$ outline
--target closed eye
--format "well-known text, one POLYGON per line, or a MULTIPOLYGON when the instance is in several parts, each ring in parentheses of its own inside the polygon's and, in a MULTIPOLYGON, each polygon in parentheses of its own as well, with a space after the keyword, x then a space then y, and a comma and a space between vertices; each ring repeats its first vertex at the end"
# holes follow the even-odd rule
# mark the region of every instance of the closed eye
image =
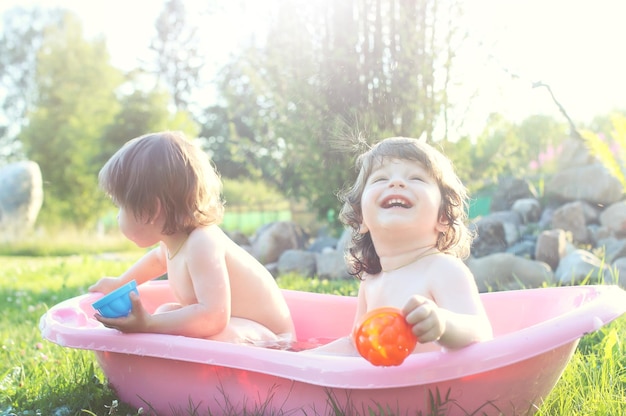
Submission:
POLYGON ((382 176, 376 176, 371 178, 370 178, 369 182, 371 183, 375 183, 383 181, 387 179, 386 177, 382 176))

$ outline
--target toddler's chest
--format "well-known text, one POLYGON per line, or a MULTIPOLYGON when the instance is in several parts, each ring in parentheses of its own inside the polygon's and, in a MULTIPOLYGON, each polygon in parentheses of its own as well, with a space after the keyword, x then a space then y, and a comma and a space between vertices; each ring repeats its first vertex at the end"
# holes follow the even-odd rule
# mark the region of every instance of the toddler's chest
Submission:
POLYGON ((430 293, 430 287, 424 279, 414 278, 400 278, 389 276, 378 276, 365 282, 365 291, 368 310, 380 307, 390 307, 403 308, 410 297, 414 295, 418 295, 426 297, 432 300, 430 293))
POLYGON ((188 272, 185 263, 181 261, 182 262, 170 262, 168 265, 168 281, 173 293, 181 304, 189 304, 197 302, 190 274, 188 272))

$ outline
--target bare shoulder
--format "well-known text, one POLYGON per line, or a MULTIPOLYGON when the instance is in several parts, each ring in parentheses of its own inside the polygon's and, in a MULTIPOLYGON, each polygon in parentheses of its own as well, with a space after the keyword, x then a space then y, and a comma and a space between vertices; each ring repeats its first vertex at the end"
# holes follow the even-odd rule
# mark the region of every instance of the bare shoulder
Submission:
POLYGON ((208 245, 211 247, 217 245, 222 245, 225 239, 228 239, 224 232, 218 227, 214 225, 210 226, 202 227, 195 228, 189 235, 188 240, 188 245, 208 245))
POLYGON ((440 255, 436 256, 433 262, 433 266, 437 274, 444 278, 442 279, 438 279, 450 283, 464 281, 474 281, 474 277, 472 273, 465 263, 460 259, 452 255, 443 253, 440 255))
POLYGON ((443 256, 437 256, 437 267, 431 281, 431 292, 436 302, 439 306, 456 312, 465 313, 477 313, 481 308, 479 298, 479 294, 475 279, 472 273, 462 260, 452 255, 445 255, 443 256))
POLYGON ((372 289, 368 289, 372 287, 375 291, 380 286, 385 284, 382 277, 382 273, 372 275, 370 274, 364 273, 360 279, 359 288, 359 292, 365 292, 372 289))
POLYGON ((440 253, 433 257, 433 262, 439 267, 454 269, 468 269, 464 262, 456 256, 446 253, 440 253))

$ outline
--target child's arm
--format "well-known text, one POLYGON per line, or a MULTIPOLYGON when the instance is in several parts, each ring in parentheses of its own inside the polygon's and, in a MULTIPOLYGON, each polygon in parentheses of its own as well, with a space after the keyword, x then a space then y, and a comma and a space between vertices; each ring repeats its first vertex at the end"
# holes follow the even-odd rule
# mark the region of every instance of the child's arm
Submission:
POLYGON ((170 276, 170 284, 179 288, 179 294, 184 294, 185 299, 179 299, 182 307, 165 312, 150 314, 143 308, 137 296, 131 296, 133 307, 130 315, 123 318, 98 318, 104 325, 126 332, 160 333, 202 338, 207 338, 218 334, 224 330, 228 324, 231 315, 230 284, 223 245, 219 241, 209 237, 202 233, 190 235, 187 245, 186 256, 186 266, 189 276, 189 280, 183 278, 178 281, 170 276))
POLYGON ((118 277, 104 277, 99 280, 88 288, 89 292, 101 292, 106 294, 135 279, 138 285, 162 275, 167 271, 163 249, 160 244, 159 246, 151 250, 143 256, 133 265, 118 277))
POLYGON ((421 343, 436 342, 445 347, 453 349, 463 347, 476 342, 492 339, 492 329, 481 302, 472 273, 465 267, 454 262, 437 271, 437 278, 433 279, 432 288, 432 296, 434 301, 418 295, 411 296, 403 309, 407 322, 413 326, 413 332, 421 343))
POLYGON ((219 316, 218 319, 211 320, 206 308, 200 304, 185 305, 167 312, 151 314, 145 310, 138 295, 131 291, 130 295, 132 306, 131 312, 128 316, 120 318, 106 318, 100 315, 96 315, 96 319, 108 327, 127 333, 156 333, 178 335, 201 338, 207 338, 222 331, 228 322, 228 317, 219 316))
POLYGON ((476 342, 487 340, 492 337, 490 324, 481 313, 458 313, 440 307, 430 300, 421 296, 416 295, 410 298, 403 310, 407 321, 413 328, 413 333, 417 336, 420 343, 437 342, 444 347, 452 349, 461 348, 476 342))

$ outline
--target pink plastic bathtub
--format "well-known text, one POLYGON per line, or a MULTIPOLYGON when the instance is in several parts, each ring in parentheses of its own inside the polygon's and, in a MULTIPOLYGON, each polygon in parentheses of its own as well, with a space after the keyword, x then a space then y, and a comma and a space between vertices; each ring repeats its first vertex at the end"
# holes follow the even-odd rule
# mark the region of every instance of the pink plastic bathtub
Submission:
MULTIPOLYGON (((102 295, 88 294, 67 300, 51 308, 41 319, 40 328, 44 338, 65 347, 93 350, 104 373, 121 400, 159 415, 186 414, 188 409, 195 409, 196 414, 294 414, 319 415, 336 414, 453 415, 486 414, 522 415, 534 413, 557 382, 582 336, 597 329, 626 312, 626 292, 615 286, 598 285, 535 289, 481 294, 495 331, 493 340, 455 351, 438 351, 413 354, 398 367, 376 367, 360 357, 341 357, 272 349, 176 336, 152 334, 124 334, 104 327, 93 319, 91 303, 102 295)), ((350 332, 355 306, 355 298, 285 290, 285 294, 295 320, 299 342, 340 337, 350 332)), ((139 287, 141 299, 149 311, 172 298, 166 282, 150 282, 139 287)))

